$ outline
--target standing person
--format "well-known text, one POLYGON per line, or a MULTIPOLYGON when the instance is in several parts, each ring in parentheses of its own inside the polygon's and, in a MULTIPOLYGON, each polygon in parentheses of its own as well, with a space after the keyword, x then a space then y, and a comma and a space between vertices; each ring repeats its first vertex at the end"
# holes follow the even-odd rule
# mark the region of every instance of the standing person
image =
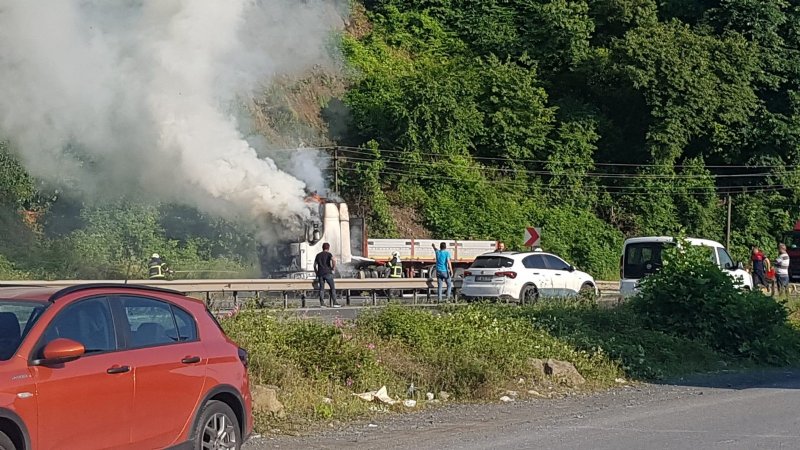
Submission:
POLYGON ((435 244, 432 244, 436 257, 437 285, 437 299, 440 304, 442 301, 442 281, 446 282, 447 286, 447 290, 446 293, 448 302, 452 294, 452 277, 453 271, 450 253, 446 249, 446 242, 440 242, 440 249, 437 250, 435 244))
POLYGON ((778 294, 788 294, 790 257, 787 252, 787 248, 785 244, 782 243, 778 245, 779 254, 775 261, 775 267, 777 280, 778 294))
POLYGON ((399 255, 399 252, 396 251, 392 253, 392 259, 385 264, 389 270, 388 276, 391 278, 402 278, 402 262, 399 255))
POLYGON ((753 283, 754 290, 759 284, 765 289, 769 289, 769 285, 767 284, 766 273, 769 268, 769 260, 757 246, 753 246, 751 256, 753 283))
POLYGON ((319 292, 320 306, 324 308, 324 294, 325 282, 329 286, 330 294, 330 299, 332 307, 337 308, 341 306, 336 299, 335 285, 333 276, 336 265, 334 257, 329 251, 330 247, 330 243, 323 243, 322 251, 316 255, 314 265, 314 270, 319 284, 318 288, 319 292))
POLYGON ((163 261, 158 253, 153 253, 149 261, 148 266, 148 273, 149 279, 156 280, 162 280, 166 278, 166 274, 170 272, 165 262, 163 261))
POLYGON ((502 241, 498 241, 496 247, 495 252, 504 252, 505 250, 505 245, 502 241))

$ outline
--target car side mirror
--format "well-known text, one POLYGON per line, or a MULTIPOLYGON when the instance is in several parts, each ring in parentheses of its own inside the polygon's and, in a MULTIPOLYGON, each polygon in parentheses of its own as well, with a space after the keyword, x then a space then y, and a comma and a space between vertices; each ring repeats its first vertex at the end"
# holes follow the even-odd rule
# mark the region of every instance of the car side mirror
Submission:
POLYGON ((736 265, 736 269, 739 270, 744 270, 744 266, 742 262, 737 262, 736 265))
POLYGON ((577 269, 574 266, 570 265, 567 270, 570 272, 573 272, 577 269))
POLYGON ((63 338, 57 338, 47 344, 43 351, 43 358, 32 361, 32 365, 52 365, 61 364, 75 360, 79 358, 85 354, 85 349, 84 345, 74 340, 63 338))

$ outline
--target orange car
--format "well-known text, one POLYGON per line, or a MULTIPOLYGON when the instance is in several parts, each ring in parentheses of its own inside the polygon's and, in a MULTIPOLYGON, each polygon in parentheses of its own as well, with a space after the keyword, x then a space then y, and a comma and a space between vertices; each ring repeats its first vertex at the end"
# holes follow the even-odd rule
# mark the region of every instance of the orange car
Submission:
POLYGON ((247 365, 247 353, 228 338, 203 303, 174 291, 129 285, 96 284, 75 286, 59 290, 34 287, 0 287, 0 450, 57 449, 239 449, 251 432, 253 424, 247 365))

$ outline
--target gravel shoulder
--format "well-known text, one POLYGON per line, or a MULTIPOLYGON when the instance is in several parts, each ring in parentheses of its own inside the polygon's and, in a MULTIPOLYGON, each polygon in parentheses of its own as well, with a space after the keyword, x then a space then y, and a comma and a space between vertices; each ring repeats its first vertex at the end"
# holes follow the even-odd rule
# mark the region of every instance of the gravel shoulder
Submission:
POLYGON ((261 437, 252 439, 244 448, 248 450, 308 448, 319 449, 354 448, 474 449, 491 448, 532 448, 539 445, 554 448, 800 448, 800 424, 796 405, 800 404, 800 369, 781 369, 698 376, 675 380, 669 383, 628 385, 599 393, 574 395, 559 398, 485 404, 451 404, 407 414, 394 414, 377 417, 368 422, 356 422, 340 428, 297 437, 261 437))

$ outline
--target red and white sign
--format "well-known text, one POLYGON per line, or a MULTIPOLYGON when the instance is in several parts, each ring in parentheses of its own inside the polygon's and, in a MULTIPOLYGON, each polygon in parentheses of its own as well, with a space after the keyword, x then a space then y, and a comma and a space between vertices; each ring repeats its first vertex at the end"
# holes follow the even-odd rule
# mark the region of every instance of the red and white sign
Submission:
POLYGON ((524 245, 528 247, 538 247, 540 240, 541 236, 541 232, 539 228, 531 227, 526 227, 525 235, 524 240, 524 245))

